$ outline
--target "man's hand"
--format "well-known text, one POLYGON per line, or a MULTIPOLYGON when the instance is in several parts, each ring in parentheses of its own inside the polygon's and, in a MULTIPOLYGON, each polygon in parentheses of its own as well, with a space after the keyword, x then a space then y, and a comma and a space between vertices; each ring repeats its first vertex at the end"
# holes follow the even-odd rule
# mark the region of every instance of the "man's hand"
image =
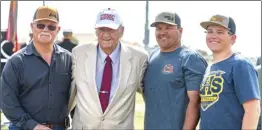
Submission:
POLYGON ((39 124, 33 129, 36 130, 53 130, 43 125, 39 124))

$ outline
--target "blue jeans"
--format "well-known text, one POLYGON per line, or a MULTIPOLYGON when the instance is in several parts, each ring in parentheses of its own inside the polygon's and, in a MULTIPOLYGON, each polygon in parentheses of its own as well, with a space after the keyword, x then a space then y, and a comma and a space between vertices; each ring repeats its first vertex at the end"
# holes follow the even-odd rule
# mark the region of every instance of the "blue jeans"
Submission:
MULTIPOLYGON (((9 130, 23 130, 23 129, 14 125, 10 123, 9 128, 9 130)), ((52 128, 52 130, 65 130, 65 128, 63 127, 57 127, 59 126, 52 128)))

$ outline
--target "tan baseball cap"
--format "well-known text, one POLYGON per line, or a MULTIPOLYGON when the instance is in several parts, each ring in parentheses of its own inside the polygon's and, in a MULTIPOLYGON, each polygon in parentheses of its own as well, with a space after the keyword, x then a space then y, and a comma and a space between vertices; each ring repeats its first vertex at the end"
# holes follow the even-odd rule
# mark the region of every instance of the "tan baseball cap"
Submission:
POLYGON ((43 20, 47 20, 52 21, 58 23, 59 23, 59 17, 57 9, 53 8, 54 7, 44 6, 40 6, 36 11, 34 15, 33 20, 35 22, 43 20))
POLYGON ((227 29, 233 34, 237 33, 236 32, 236 26, 234 21, 231 17, 227 17, 222 15, 217 14, 217 15, 212 16, 208 21, 204 21, 199 24, 205 29, 207 29, 207 27, 211 25, 215 25, 223 27, 227 29))
POLYGON ((156 17, 154 22, 149 26, 154 27, 157 25, 155 24, 162 23, 166 23, 172 25, 178 25, 176 26, 181 27, 181 22, 180 17, 176 14, 178 13, 167 12, 163 12, 159 14, 156 16, 156 17))

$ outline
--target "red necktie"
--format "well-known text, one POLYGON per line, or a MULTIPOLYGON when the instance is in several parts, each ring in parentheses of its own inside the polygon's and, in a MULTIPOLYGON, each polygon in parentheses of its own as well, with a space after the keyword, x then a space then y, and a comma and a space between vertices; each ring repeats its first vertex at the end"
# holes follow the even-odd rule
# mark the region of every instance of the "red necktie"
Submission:
POLYGON ((111 88, 112 76, 112 66, 111 62, 113 61, 111 59, 108 55, 105 60, 106 62, 104 69, 102 80, 101 88, 99 94, 100 102, 103 112, 105 111, 109 103, 110 93, 111 88))

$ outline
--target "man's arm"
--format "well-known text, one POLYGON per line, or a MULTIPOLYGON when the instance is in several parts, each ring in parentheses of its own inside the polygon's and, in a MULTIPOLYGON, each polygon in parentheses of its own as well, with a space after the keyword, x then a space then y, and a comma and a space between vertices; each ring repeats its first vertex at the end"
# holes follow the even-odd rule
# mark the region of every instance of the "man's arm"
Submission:
POLYGON ((186 130, 191 130, 195 129, 198 123, 200 110, 199 104, 200 102, 199 91, 187 91, 187 92, 189 99, 189 103, 187 107, 184 124, 183 129, 186 130))
POLYGON ((72 119, 73 117, 76 105, 76 96, 77 92, 76 85, 75 77, 76 73, 76 58, 75 49, 73 49, 72 52, 72 75, 71 79, 72 77, 71 85, 69 93, 70 96, 68 106, 68 115, 69 113, 72 119))
POLYGON ((18 70, 12 61, 17 59, 10 59, 6 64, 3 70, 1 79, 2 93, 2 110, 5 116, 14 124, 18 127, 25 129, 34 129, 35 127, 38 123, 33 119, 25 112, 21 106, 19 99, 19 86, 20 88, 19 79, 19 72, 18 70))
POLYGON ((139 77, 140 81, 140 83, 138 88, 137 91, 138 92, 141 94, 143 94, 143 88, 144 90, 143 86, 144 88, 143 84, 143 80, 144 76, 148 63, 148 58, 147 55, 145 59, 144 57, 143 60, 142 64, 143 62, 142 67, 140 75, 140 79, 139 77))
POLYGON ((245 102, 243 105, 245 112, 243 119, 242 130, 253 129, 257 129, 258 122, 261 109, 260 111, 260 103, 258 99, 252 99, 250 100, 245 102))
POLYGON ((184 60, 185 62, 183 68, 184 72, 184 76, 187 90, 187 94, 189 99, 189 102, 186 111, 185 119, 183 127, 184 130, 191 130, 195 129, 197 125, 199 120, 200 106, 200 95, 199 93, 200 89, 200 85, 202 81, 203 75, 204 75, 207 64, 204 58, 197 54, 192 54, 185 59, 184 60))

